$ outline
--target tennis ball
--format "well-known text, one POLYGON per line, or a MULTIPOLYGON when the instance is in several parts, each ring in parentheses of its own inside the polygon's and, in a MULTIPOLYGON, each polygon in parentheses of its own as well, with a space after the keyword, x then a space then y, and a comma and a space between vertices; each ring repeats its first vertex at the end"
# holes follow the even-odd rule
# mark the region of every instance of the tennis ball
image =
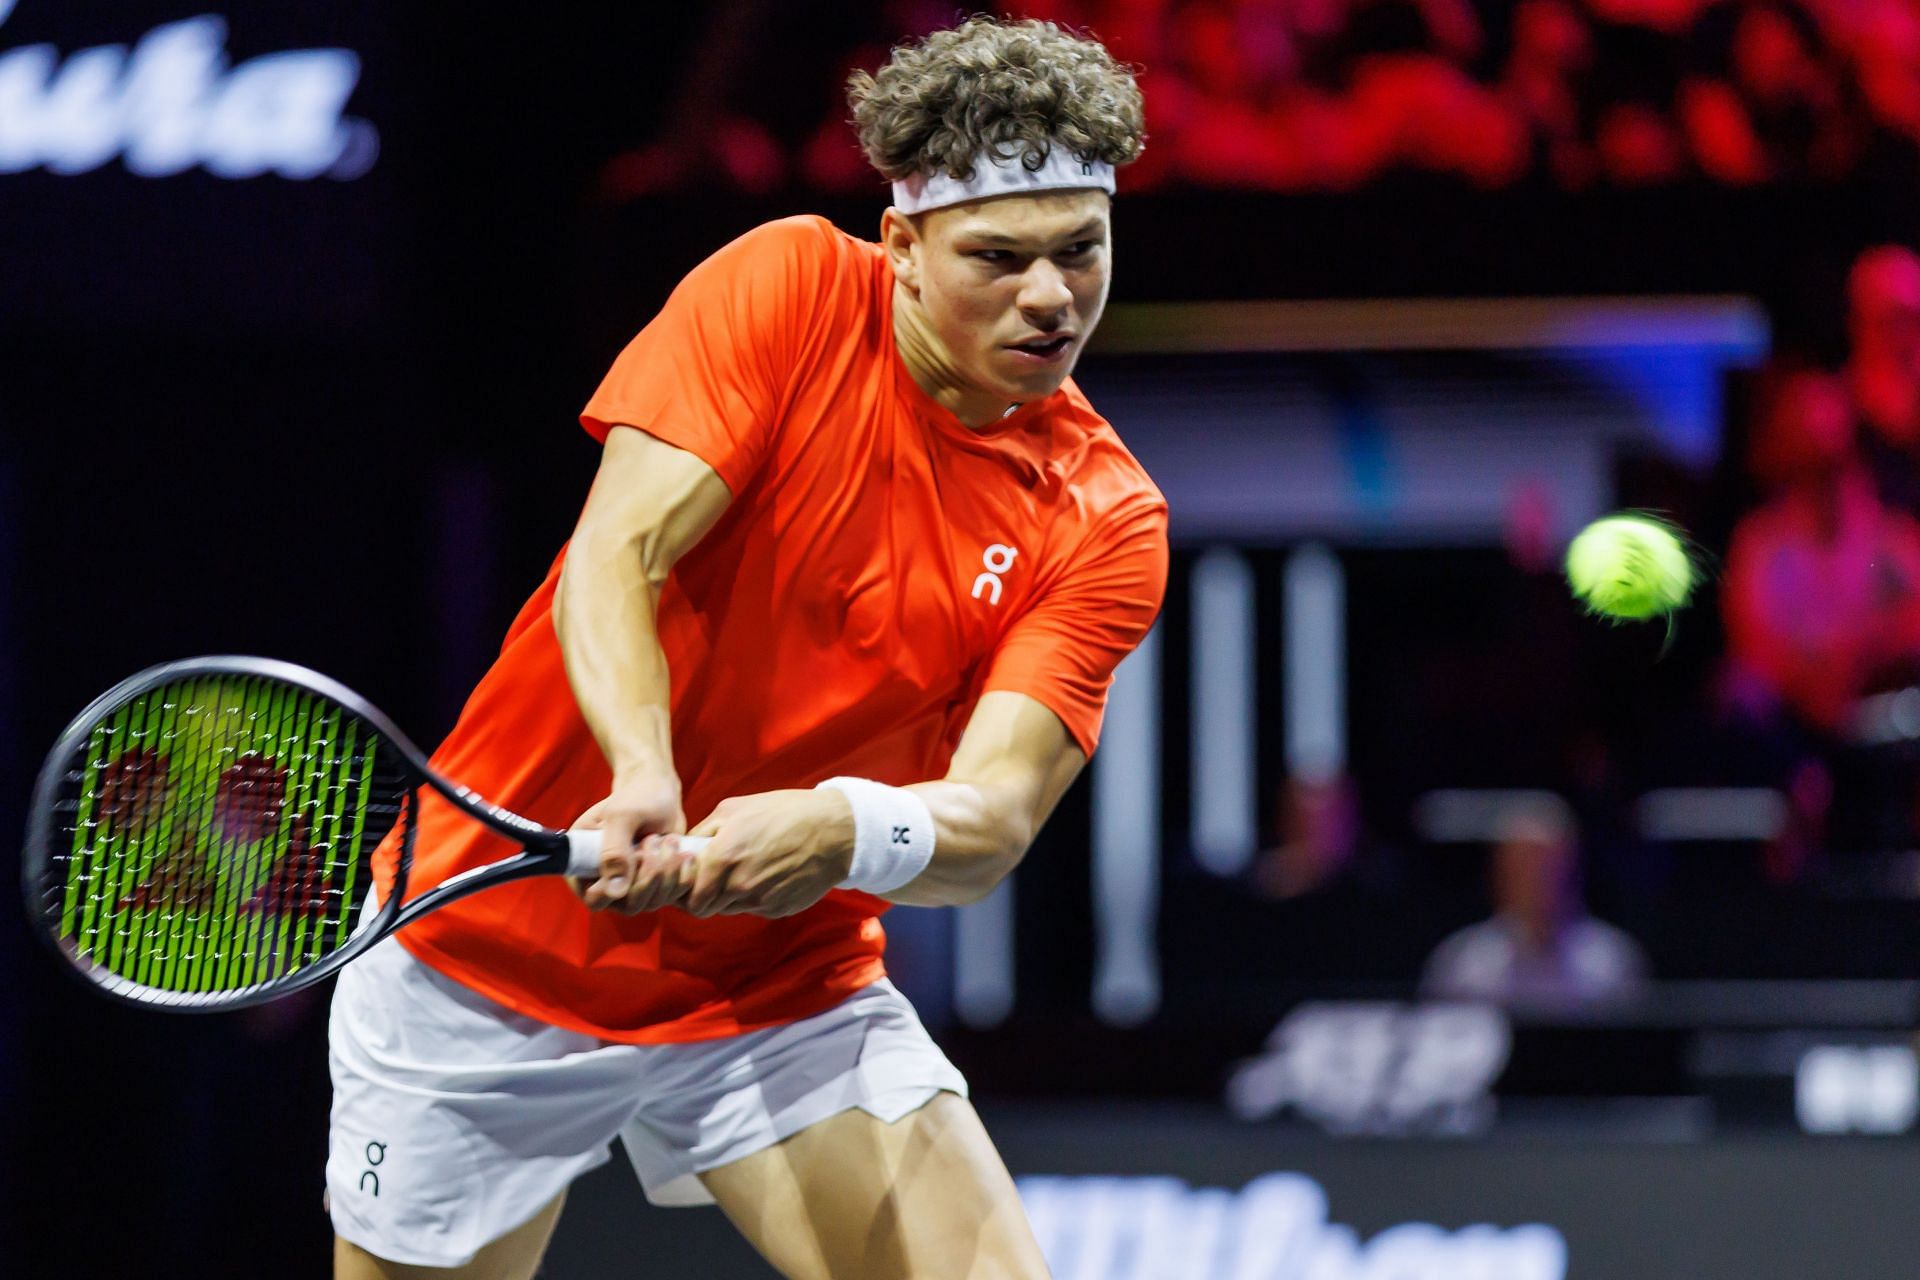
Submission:
POLYGON ((1591 612, 1615 619, 1642 619, 1669 613, 1685 604, 1695 581, 1694 567, 1685 545, 1673 529, 1659 521, 1642 515, 1618 514, 1593 521, 1572 540, 1566 556, 1566 573, 1572 590, 1591 612))

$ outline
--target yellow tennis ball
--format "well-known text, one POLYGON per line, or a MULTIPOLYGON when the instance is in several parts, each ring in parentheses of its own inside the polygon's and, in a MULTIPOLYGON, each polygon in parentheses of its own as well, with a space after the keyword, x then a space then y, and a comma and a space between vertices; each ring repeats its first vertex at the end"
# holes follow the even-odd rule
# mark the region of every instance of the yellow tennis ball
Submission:
POLYGON ((1684 544, 1671 527, 1646 516, 1619 514, 1593 521, 1574 538, 1567 551, 1566 573, 1574 594, 1594 613, 1617 619, 1643 619, 1671 612, 1685 604, 1695 582, 1695 568, 1684 544))

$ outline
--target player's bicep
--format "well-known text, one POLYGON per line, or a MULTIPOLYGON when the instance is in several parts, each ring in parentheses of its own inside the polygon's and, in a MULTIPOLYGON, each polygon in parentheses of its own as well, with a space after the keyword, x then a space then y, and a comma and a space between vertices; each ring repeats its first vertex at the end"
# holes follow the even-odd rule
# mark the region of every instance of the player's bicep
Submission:
POLYGON ((667 443, 639 429, 616 427, 607 436, 601 461, 574 536, 575 543, 636 550, 650 580, 660 583, 675 562, 715 525, 731 501, 731 493, 714 468, 693 453, 667 443))
POLYGON ((1058 715, 1034 697, 1010 691, 989 691, 981 696, 967 724, 944 780, 970 785, 992 794, 996 801, 1031 819, 1031 830, 1039 830, 1088 760, 1058 715))

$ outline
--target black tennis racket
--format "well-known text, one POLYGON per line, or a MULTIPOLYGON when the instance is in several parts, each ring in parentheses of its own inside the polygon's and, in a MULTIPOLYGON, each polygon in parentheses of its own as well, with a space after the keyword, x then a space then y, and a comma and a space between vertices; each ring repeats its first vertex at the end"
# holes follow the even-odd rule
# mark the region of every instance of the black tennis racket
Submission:
MULTIPOLYGON (((122 682, 87 707, 63 733, 39 775, 23 861, 28 916, 57 952, 100 991, 145 1006, 187 1011, 228 1009, 261 1003, 311 985, 422 915, 485 888, 537 874, 596 876, 600 857, 599 831, 554 831, 501 808, 433 772, 418 749, 375 707, 326 676, 289 663, 250 657, 204 657, 155 666, 122 682), (458 874, 408 903, 405 898, 420 791, 424 786, 522 847, 519 853, 458 874), (373 854, 385 841, 393 852, 377 869, 373 854), (378 899, 377 912, 363 913, 370 892, 378 899)), ((706 841, 682 838, 689 852, 706 841)))

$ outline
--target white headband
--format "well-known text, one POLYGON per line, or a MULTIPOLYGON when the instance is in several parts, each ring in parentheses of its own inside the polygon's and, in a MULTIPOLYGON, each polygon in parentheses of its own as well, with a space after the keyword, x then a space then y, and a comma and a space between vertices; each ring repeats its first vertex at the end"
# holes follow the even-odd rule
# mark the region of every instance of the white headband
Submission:
POLYGON ((1115 192, 1114 167, 1102 161, 1082 161, 1073 156, 1069 149, 1056 143, 1050 147, 1044 163, 1037 169, 1028 169, 1020 155, 1004 158, 985 152, 976 159, 972 178, 962 182, 943 171, 930 175, 915 174, 892 184, 894 205, 903 213, 912 214, 986 198, 1043 191, 1074 189, 1101 189, 1111 195, 1115 192))

